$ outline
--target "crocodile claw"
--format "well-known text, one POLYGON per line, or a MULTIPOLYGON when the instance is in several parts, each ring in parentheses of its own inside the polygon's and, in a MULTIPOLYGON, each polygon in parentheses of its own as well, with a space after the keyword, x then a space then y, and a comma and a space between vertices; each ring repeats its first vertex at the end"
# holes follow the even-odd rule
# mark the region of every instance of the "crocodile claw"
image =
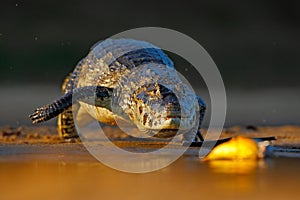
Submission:
POLYGON ((34 113, 30 115, 29 116, 29 117, 32 121, 33 124, 36 124, 47 120, 47 117, 46 119, 47 114, 48 106, 45 106, 35 109, 34 113))

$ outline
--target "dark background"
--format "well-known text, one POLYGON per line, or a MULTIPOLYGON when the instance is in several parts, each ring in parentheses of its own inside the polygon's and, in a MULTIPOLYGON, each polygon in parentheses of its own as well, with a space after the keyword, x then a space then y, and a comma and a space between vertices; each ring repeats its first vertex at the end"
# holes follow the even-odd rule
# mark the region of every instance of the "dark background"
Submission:
POLYGON ((237 85, 242 86, 265 87, 270 86, 299 86, 300 62, 299 56, 300 40, 300 9, 298 1, 275 1, 271 0, 257 1, 250 0, 242 1, 222 0, 202 1, 107 1, 58 1, 48 0, 36 1, 25 0, 21 1, 1 1, 0 10, 0 84, 52 83, 59 81, 72 70, 77 61, 86 55, 91 45, 100 40, 122 31, 133 28, 147 26, 154 26, 170 28, 184 33, 196 40, 210 53, 220 70, 227 86, 237 85))
MULTIPOLYGON (((299 54, 300 42, 300 7, 298 1, 275 1, 271 0, 257 1, 249 0, 243 1, 223 0, 201 1, 99 1, 91 1, 25 0, 17 1, 1 1, 0 8, 0 84, 2 88, 2 106, 6 107, 5 103, 12 106, 19 106, 24 102, 24 95, 28 94, 27 101, 38 99, 38 93, 34 96, 21 88, 27 85, 38 86, 48 85, 58 88, 66 74, 72 71, 77 62, 87 54, 89 49, 94 43, 117 33, 133 28, 151 26, 170 28, 185 33, 200 43, 208 52, 218 66, 229 94, 237 87, 241 93, 233 93, 241 97, 249 90, 253 92, 272 89, 274 95, 267 97, 272 100, 278 96, 278 105, 288 103, 289 96, 284 97, 276 91, 293 91, 288 94, 296 94, 299 86, 300 64, 299 54), (10 95, 16 101, 16 105, 7 97, 10 95)), ((45 104, 52 100, 53 96, 59 95, 58 90, 52 95, 37 103, 45 104)), ((16 114, 18 109, 10 110, 6 108, 5 113, 16 114)), ((297 110, 296 106, 299 101, 298 97, 291 102, 297 103, 290 109, 297 110)), ((34 104, 27 104, 29 111, 38 106, 34 104)), ((252 109, 260 102, 253 102, 252 109)), ((8 122, 4 116, 1 122, 8 122)), ((233 101, 230 105, 237 105, 233 101)), ((283 108, 282 112, 289 112, 283 108)), ((270 109, 265 112, 274 112, 270 109)), ((260 96, 262 103, 264 97, 260 96)), ((2 108, 1 114, 5 114, 2 108)), ((291 123, 298 123, 292 120, 291 123)))

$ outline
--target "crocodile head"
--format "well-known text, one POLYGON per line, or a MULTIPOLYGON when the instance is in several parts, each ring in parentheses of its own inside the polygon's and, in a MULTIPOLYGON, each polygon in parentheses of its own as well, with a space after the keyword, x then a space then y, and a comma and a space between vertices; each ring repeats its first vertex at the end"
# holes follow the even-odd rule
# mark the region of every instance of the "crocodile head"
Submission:
MULTIPOLYGON (((183 133, 184 131, 188 131, 195 126, 197 119, 195 110, 186 112, 184 102, 180 102, 178 98, 171 90, 161 84, 155 83, 150 84, 144 85, 134 92, 131 98, 133 103, 131 107, 132 112, 130 112, 129 116, 132 122, 141 130, 143 130, 150 135, 156 137, 164 138, 168 137, 172 137, 177 134, 179 129, 183 133)), ((193 107, 194 110, 197 107, 193 107)))

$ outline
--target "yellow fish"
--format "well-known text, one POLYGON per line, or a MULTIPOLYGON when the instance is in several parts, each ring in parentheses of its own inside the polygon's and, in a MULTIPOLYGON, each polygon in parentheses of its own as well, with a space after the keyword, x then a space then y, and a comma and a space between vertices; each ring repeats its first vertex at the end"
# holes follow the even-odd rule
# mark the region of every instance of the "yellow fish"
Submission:
POLYGON ((251 160, 257 159, 264 156, 265 145, 260 145, 252 139, 245 137, 241 136, 237 136, 228 141, 217 146, 206 156, 202 159, 203 161, 218 160, 246 160, 244 159, 251 160))

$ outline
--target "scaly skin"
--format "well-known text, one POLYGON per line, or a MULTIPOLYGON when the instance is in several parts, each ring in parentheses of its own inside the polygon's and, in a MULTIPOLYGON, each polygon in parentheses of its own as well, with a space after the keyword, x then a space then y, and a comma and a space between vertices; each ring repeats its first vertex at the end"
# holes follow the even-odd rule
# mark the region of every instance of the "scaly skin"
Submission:
MULTIPOLYGON (((87 56, 76 67, 73 72, 68 76, 63 85, 63 91, 64 95, 59 99, 50 104, 37 109, 30 117, 33 121, 33 123, 37 123, 48 120, 59 115, 58 129, 62 137, 76 137, 71 106, 76 103, 82 109, 100 122, 111 124, 115 124, 114 115, 119 115, 125 119, 128 119, 140 129, 149 133, 155 133, 155 137, 169 137, 175 135, 177 130, 190 130, 195 125, 200 128, 205 112, 206 107, 204 102, 197 96, 193 93, 192 89, 180 80, 174 68, 173 63, 163 51, 157 47, 147 42, 128 39, 108 39, 95 45, 87 56)), ((198 131, 198 137, 203 140, 201 133, 198 131)), ((187 133, 184 137, 190 140, 189 136, 187 133)))

